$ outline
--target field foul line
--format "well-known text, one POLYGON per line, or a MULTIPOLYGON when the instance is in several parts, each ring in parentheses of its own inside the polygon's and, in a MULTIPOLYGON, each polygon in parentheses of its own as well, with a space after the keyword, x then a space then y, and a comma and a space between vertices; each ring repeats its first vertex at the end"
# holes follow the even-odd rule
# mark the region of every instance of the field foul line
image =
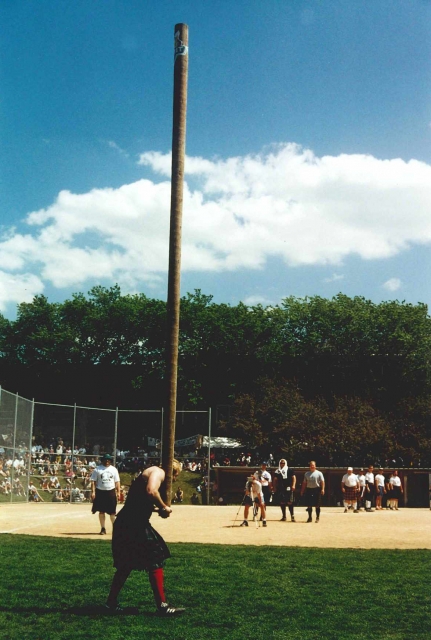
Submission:
MULTIPOLYGON (((59 518, 59 514, 54 514, 54 515, 43 517, 41 524, 32 524, 25 526, 17 527, 12 529, 4 530, 0 530, 0 534, 7 533, 13 533, 22 530, 29 529, 33 529, 44 526, 45 521, 49 520, 53 518, 59 518)), ((66 514, 61 514, 61 517, 87 517, 88 513, 77 514, 75 513, 68 513, 66 514)))

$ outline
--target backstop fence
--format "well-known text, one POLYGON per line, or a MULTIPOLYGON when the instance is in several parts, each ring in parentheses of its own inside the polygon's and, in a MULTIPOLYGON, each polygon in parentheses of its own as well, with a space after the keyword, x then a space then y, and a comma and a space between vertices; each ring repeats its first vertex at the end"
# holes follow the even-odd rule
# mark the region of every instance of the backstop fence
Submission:
MULTIPOLYGON (((19 502, 28 501, 79 502, 89 500, 91 484, 90 479, 91 471, 105 452, 111 454, 119 468, 132 473, 141 466, 160 463, 162 452, 164 410, 112 409, 46 403, 27 399, 0 388, 0 502, 19 502)), ((210 435, 211 427, 211 408, 206 411, 177 411, 176 428, 176 440, 192 440, 195 434, 210 435)), ((205 459, 210 460, 210 448, 205 459)), ((210 471, 207 465, 208 479, 210 471)))

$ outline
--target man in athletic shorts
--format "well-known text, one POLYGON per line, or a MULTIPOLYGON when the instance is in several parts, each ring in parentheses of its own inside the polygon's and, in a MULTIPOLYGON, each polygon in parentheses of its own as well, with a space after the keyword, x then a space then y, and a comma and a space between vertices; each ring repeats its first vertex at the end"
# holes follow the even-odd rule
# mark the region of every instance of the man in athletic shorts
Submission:
POLYGON ((379 473, 375 475, 375 481, 376 503, 376 510, 382 510, 383 506, 383 497, 386 492, 385 483, 385 479, 383 474, 383 470, 384 469, 380 468, 379 473))
MULTIPOLYGON (((183 613, 184 609, 171 606, 167 603, 164 591, 164 561, 171 556, 169 550, 161 535, 151 526, 150 521, 154 506, 158 507, 158 512, 161 517, 166 518, 172 514, 172 509, 164 503, 159 491, 161 486, 165 479, 165 471, 158 466, 151 466, 142 471, 133 482, 128 493, 124 506, 121 510, 114 524, 112 543, 113 562, 116 569, 107 601, 106 607, 112 614, 123 610, 118 604, 118 596, 132 570, 148 572, 150 582, 159 615, 165 617, 170 617, 183 613)), ((181 470, 180 463, 175 459, 173 463, 172 477, 174 481, 181 470)))
POLYGON ((316 515, 315 523, 319 522, 321 506, 321 498, 324 494, 325 490, 325 482, 323 474, 316 469, 316 461, 311 461, 309 465, 309 471, 305 473, 301 489, 301 496, 305 495, 308 514, 308 523, 312 523, 312 508, 315 507, 316 515))
POLYGON ((107 512, 113 525, 116 515, 117 499, 120 493, 120 479, 118 471, 112 464, 112 457, 108 454, 104 454, 100 465, 96 466, 91 475, 91 488, 92 514, 99 512, 99 519, 101 527, 100 535, 106 535, 105 522, 107 512))

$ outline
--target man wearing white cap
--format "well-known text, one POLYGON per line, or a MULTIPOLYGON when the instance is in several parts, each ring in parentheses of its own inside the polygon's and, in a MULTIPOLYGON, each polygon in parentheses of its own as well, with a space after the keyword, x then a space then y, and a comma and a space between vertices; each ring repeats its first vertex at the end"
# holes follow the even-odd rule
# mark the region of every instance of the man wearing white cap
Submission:
POLYGON ((342 479, 341 485, 343 496, 344 509, 344 513, 348 513, 348 507, 352 506, 354 513, 358 513, 357 504, 357 500, 360 489, 360 484, 357 476, 353 472, 353 468, 348 466, 347 472, 342 479))

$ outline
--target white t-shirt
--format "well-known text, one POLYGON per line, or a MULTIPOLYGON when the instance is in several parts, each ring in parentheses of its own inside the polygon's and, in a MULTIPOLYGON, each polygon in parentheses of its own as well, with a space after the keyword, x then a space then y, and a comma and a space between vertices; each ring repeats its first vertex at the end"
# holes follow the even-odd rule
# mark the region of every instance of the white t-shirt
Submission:
POLYGON ((268 486, 271 481, 272 480, 271 475, 267 470, 261 472, 260 480, 262 487, 267 486, 268 486))
POLYGON ((389 483, 390 484, 394 486, 400 487, 401 485, 401 480, 399 476, 391 476, 389 483))
POLYGON ((361 487, 365 487, 366 482, 365 481, 365 476, 362 472, 362 474, 358 474, 357 479, 358 477, 359 482, 361 487))
POLYGON ((119 473, 116 468, 111 465, 107 466, 103 465, 98 465, 93 471, 91 475, 91 481, 94 481, 96 484, 96 488, 102 490, 110 490, 115 489, 115 483, 120 481, 119 473))
POLYGON ((374 473, 370 472, 368 472, 365 474, 365 478, 366 482, 371 483, 369 484, 374 484, 374 473))
POLYGON ((379 474, 375 475, 375 482, 377 487, 383 486, 383 488, 385 484, 385 480, 383 475, 382 474, 379 474))
POLYGON ((251 498, 254 499, 260 497, 262 493, 262 486, 260 482, 256 480, 254 480, 251 485, 251 488, 247 482, 247 488, 249 489, 251 498))
POLYGON ((352 473, 353 474, 345 474, 342 479, 342 483, 346 486, 349 487, 353 487, 357 486, 358 481, 357 476, 352 473))

